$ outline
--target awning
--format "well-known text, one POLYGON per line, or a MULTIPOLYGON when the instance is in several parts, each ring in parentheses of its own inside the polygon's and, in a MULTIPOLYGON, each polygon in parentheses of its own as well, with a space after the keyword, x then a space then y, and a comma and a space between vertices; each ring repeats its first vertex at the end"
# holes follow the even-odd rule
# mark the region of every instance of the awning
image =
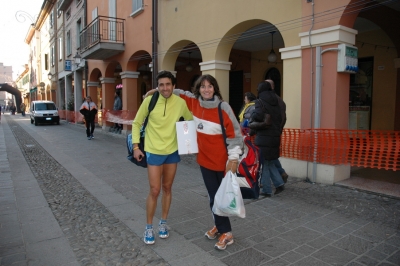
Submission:
POLYGON ((34 87, 34 88, 30 90, 30 93, 37 91, 37 87, 34 87))

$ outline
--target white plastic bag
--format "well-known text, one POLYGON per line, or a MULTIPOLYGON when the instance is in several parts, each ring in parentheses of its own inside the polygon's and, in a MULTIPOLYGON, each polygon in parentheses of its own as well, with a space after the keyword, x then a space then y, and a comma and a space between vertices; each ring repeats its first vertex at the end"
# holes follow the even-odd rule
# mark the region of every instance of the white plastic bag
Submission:
POLYGON ((231 171, 228 171, 223 179, 215 196, 214 200, 214 204, 212 210, 216 215, 223 216, 237 216, 241 218, 245 218, 245 209, 244 204, 239 185, 236 179, 236 173, 232 173, 231 171))

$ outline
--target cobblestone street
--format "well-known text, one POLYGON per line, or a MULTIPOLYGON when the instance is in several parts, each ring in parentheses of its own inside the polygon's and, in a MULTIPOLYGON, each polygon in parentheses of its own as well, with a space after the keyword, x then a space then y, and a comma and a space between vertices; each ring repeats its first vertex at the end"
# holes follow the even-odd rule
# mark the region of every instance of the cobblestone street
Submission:
MULTIPOLYGON (((1 119, 0 134, 0 265, 244 265, 248 266, 267 265, 400 265, 400 200, 341 187, 307 183, 302 180, 290 177, 284 192, 277 196, 255 200, 246 200, 246 219, 231 218, 235 243, 222 252, 213 248, 215 242, 205 238, 204 234, 213 224, 206 191, 194 156, 182 156, 173 188, 173 198, 168 222, 171 232, 167 240, 156 238, 156 245, 148 246, 141 240, 146 222, 145 215, 145 203, 148 191, 147 171, 132 164, 126 158, 125 136, 101 131, 100 127, 94 131, 95 139, 88 142, 83 125, 73 125, 63 122, 59 125, 31 125, 27 117, 5 115, 1 119)), ((160 218, 160 203, 155 218, 160 218)))

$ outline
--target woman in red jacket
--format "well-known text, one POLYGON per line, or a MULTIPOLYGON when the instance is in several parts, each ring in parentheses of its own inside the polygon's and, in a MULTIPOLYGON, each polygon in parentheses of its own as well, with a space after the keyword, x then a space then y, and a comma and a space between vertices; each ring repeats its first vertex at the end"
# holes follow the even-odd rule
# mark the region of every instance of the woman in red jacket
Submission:
MULTIPOLYGON (((174 90, 174 94, 179 94, 186 102, 190 111, 192 112, 197 128, 197 139, 199 150, 197 157, 197 161, 200 167, 204 182, 208 192, 209 197, 210 207, 212 210, 215 195, 225 175, 225 172, 230 170, 235 174, 237 169, 239 156, 242 152, 243 146, 243 138, 240 126, 229 104, 223 101, 217 81, 212 75, 202 75, 196 82, 194 88, 193 93, 177 89, 174 90), (221 106, 223 118, 223 124, 226 130, 227 137, 226 142, 222 134, 221 124, 219 119, 218 106, 221 101, 221 106)), ((230 222, 228 217, 219 216, 213 213, 215 226, 204 234, 209 239, 214 239, 219 235, 218 242, 214 245, 217 250, 223 250, 234 241, 230 222)))

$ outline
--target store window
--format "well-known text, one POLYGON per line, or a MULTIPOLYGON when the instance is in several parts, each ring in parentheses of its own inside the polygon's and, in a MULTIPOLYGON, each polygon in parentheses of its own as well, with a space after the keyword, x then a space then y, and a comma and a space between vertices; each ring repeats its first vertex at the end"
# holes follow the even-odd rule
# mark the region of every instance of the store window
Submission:
POLYGON ((372 106, 373 80, 373 69, 374 61, 372 56, 367 58, 360 58, 358 61, 359 71, 355 74, 350 75, 349 107, 349 129, 360 130, 362 129, 366 130, 370 129, 371 114, 372 106))

